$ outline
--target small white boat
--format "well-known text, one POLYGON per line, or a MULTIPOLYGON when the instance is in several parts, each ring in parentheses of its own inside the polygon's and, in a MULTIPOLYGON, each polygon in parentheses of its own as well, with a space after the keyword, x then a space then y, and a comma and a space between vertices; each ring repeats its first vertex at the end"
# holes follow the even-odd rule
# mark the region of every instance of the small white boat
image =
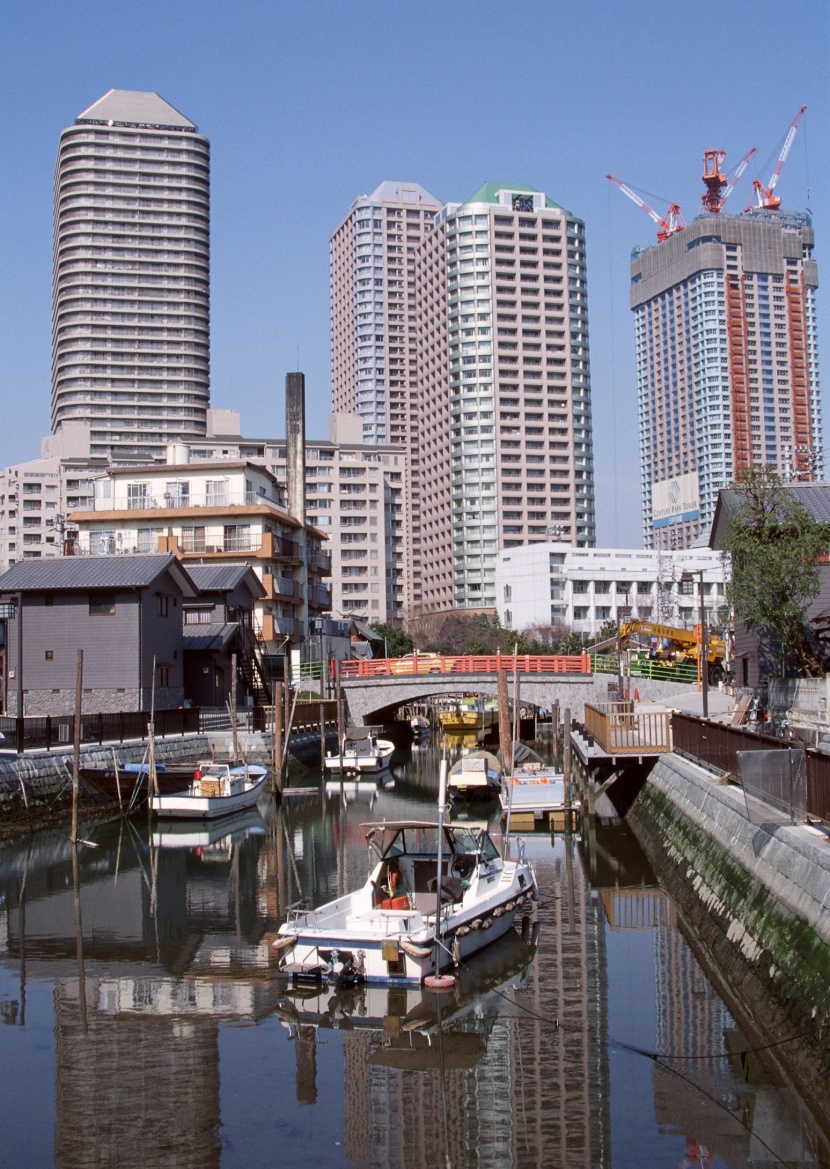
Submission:
POLYGON ((377 737, 374 728, 349 728, 344 739, 342 751, 326 753, 325 768, 330 771, 340 771, 342 762, 342 770, 348 772, 371 773, 382 772, 390 767, 394 746, 393 742, 377 737))
POLYGON ((288 921, 281 926, 274 947, 279 951, 279 969, 293 981, 420 983, 428 976, 487 947, 511 929, 518 909, 539 898, 534 873, 524 856, 523 842, 517 841, 518 860, 503 860, 486 831, 465 826, 410 821, 364 825, 363 832, 379 857, 364 886, 314 910, 302 902, 290 909, 288 921), (439 840, 441 904, 438 912, 439 840))
POLYGON ((535 820, 548 820, 552 825, 557 818, 578 817, 580 810, 579 800, 572 800, 568 805, 564 774, 553 765, 547 763, 531 749, 522 744, 513 742, 514 759, 510 774, 503 777, 499 798, 503 817, 514 817, 514 823, 522 823, 522 817, 533 816, 535 820))
POLYGON ((169 792, 151 797, 151 810, 160 818, 193 819, 207 820, 230 815, 255 805, 263 789, 268 772, 265 766, 253 764, 210 763, 202 763, 194 772, 190 785, 177 792, 169 792))
POLYGON ((488 751, 481 749, 464 752, 459 760, 451 767, 447 779, 450 798, 462 800, 469 799, 497 799, 501 788, 502 768, 497 758, 488 751))

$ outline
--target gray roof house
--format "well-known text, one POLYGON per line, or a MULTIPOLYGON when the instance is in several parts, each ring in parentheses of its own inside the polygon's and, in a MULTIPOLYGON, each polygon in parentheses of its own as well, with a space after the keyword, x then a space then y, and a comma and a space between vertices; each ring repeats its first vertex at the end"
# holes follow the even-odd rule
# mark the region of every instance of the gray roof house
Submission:
POLYGON ((156 709, 180 707, 184 701, 183 604, 197 597, 198 589, 190 575, 171 553, 20 560, 0 577, 0 595, 6 635, 3 664, 3 707, 7 714, 65 714, 74 711, 77 649, 83 649, 83 712, 149 710, 154 689, 156 709))
POLYGON ((185 693, 195 706, 224 706, 231 696, 232 655, 236 653, 238 678, 242 685, 237 694, 238 704, 248 697, 260 705, 271 702, 270 676, 261 641, 254 626, 254 602, 265 595, 265 589, 253 568, 247 564, 208 563, 188 565, 188 573, 200 591, 198 597, 184 604, 185 693))

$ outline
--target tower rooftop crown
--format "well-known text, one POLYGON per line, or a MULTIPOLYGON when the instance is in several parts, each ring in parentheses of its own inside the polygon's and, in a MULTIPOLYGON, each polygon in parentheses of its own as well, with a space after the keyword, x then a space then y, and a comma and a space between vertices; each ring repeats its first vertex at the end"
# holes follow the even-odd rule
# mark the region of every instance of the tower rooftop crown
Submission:
POLYGON ((195 124, 156 93, 152 92, 112 89, 76 117, 75 124, 114 124, 123 126, 156 127, 196 133, 198 129, 195 124))

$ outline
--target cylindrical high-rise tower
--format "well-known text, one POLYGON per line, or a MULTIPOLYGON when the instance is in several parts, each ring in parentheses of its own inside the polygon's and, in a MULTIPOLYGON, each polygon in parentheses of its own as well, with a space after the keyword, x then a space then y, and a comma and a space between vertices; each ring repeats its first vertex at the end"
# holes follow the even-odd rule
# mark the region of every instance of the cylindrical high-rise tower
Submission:
POLYGON ((163 457, 166 443, 205 434, 209 392, 209 144, 194 124, 155 93, 113 89, 87 109, 61 134, 55 178, 53 289, 52 431, 56 434, 64 422, 80 420, 90 422, 90 454, 139 461, 163 457))

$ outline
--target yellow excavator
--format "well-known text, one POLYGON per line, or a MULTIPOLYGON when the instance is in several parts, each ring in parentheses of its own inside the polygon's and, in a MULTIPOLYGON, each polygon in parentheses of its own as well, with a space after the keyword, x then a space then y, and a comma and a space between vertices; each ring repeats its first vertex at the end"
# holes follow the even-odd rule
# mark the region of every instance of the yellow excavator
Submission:
MULTIPOLYGON (((612 637, 587 648, 589 652, 601 652, 615 648, 619 641, 620 649, 628 649, 632 643, 642 645, 647 639, 647 645, 642 647, 648 654, 649 660, 658 662, 670 668, 678 665, 697 665, 701 639, 699 627, 693 631, 648 620, 631 619, 620 624, 619 637, 612 637)), ((726 677, 726 644, 720 637, 710 633, 707 637, 706 657, 708 664, 708 681, 715 686, 726 677)))

